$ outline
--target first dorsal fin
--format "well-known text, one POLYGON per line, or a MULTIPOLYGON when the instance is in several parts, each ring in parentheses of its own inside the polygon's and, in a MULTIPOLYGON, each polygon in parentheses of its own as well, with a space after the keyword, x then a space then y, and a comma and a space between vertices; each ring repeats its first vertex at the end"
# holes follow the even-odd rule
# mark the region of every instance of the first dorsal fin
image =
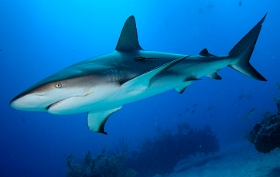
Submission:
POLYGON ((208 51, 205 47, 199 54, 199 55, 204 56, 209 56, 207 57, 212 56, 216 56, 208 52, 208 51))
POLYGON ((135 21, 135 17, 134 16, 130 16, 126 21, 121 32, 116 48, 116 50, 123 51, 141 50, 142 50, 141 46, 139 45, 138 38, 137 30, 135 21))

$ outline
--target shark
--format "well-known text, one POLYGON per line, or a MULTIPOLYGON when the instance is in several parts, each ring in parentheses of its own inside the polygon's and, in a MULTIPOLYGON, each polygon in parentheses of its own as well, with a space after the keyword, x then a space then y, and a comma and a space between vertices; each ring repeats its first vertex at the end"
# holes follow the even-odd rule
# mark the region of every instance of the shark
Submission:
POLYGON ((248 94, 244 94, 242 90, 239 96, 238 95, 238 100, 241 100, 239 101, 247 99, 248 100, 253 98, 252 93, 248 94))
POLYGON ((126 104, 174 89, 179 93, 182 94, 189 85, 205 76, 218 80, 223 79, 217 74, 222 68, 229 67, 251 78, 262 81, 267 81, 250 63, 250 59, 267 14, 233 47, 227 55, 219 56, 212 54, 205 48, 197 55, 190 55, 144 50, 139 43, 135 19, 133 15, 127 18, 121 31, 116 47, 112 52, 88 59, 82 61, 63 69, 36 83, 12 99, 9 104, 14 109, 26 111, 39 111, 57 115, 87 113, 87 124, 90 131, 107 134, 105 130, 105 123, 111 115, 121 109, 126 104))
POLYGON ((252 93, 248 94, 245 94, 241 89, 241 91, 240 95, 239 95, 237 100, 232 103, 235 104, 238 102, 246 100, 250 100, 253 99, 252 93))
POLYGON ((255 115, 255 113, 257 109, 256 107, 255 107, 251 109, 244 118, 242 118, 244 122, 245 125, 246 123, 249 117, 250 118, 254 113, 255 115))

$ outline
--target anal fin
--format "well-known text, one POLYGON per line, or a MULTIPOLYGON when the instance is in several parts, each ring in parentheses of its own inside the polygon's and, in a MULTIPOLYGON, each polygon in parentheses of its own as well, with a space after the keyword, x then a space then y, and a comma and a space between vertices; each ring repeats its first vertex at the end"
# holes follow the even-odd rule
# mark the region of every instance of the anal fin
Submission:
POLYGON ((108 134, 104 131, 104 128, 105 124, 108 119, 112 114, 120 109, 121 109, 121 107, 117 107, 119 108, 116 108, 99 112, 88 112, 88 120, 87 118, 88 127, 91 131, 100 133, 104 134, 108 134))

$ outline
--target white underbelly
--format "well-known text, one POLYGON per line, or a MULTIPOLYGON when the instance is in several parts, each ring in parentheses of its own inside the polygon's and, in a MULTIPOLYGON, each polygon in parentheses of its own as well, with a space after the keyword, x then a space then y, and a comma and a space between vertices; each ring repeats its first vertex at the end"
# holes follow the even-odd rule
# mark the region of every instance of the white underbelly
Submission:
POLYGON ((92 112, 98 112, 112 109, 123 106, 123 105, 146 98, 175 88, 183 84, 183 78, 178 76, 169 76, 163 77, 158 79, 154 81, 147 87, 140 84, 132 85, 132 87, 127 88, 123 85, 113 84, 114 83, 101 86, 95 90, 92 94, 82 97, 72 97, 62 101, 58 103, 50 109, 48 111, 49 113, 54 114, 71 114, 82 113, 91 111, 92 112))

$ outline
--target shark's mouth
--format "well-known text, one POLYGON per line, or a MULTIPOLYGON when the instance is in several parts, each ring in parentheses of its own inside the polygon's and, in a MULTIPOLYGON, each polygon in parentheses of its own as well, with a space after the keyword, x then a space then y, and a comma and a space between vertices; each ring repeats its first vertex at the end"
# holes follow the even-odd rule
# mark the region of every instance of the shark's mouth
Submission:
MULTIPOLYGON (((46 108, 48 111, 62 104, 63 103, 67 102, 67 101, 71 102, 69 101, 74 98, 79 98, 83 96, 72 96, 74 97, 70 97, 63 99, 59 100, 53 103, 46 107, 46 108)), ((73 103, 73 100, 72 101, 73 103)))
POLYGON ((70 99, 78 98, 82 98, 90 95, 95 92, 92 92, 94 91, 87 93, 83 95, 78 95, 65 98, 57 101, 51 104, 46 107, 46 110, 49 110, 59 105, 68 101, 71 102, 72 102, 74 101, 70 99))
POLYGON ((53 103, 46 107, 46 110, 48 110, 62 102, 70 98, 71 98, 73 97, 69 97, 61 100, 59 100, 53 103))

